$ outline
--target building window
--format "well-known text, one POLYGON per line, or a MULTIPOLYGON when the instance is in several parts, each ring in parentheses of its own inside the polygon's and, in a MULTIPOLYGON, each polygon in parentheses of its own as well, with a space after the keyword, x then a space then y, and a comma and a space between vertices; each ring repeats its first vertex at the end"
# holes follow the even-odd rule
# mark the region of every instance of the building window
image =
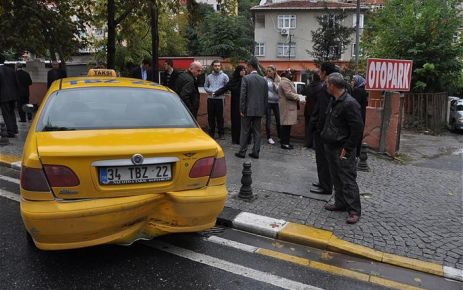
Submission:
POLYGON ((295 57, 295 53, 296 45, 295 43, 291 43, 291 45, 290 45, 287 43, 278 43, 277 50, 277 57, 295 57))
MULTIPOLYGON (((364 15, 362 14, 360 14, 359 25, 359 26, 362 30, 364 27, 364 15)), ((356 26, 357 15, 355 14, 353 14, 353 27, 357 27, 356 26)))
POLYGON ((265 14, 261 13, 256 13, 255 18, 255 24, 256 28, 265 28, 265 14))
POLYGON ((296 16, 294 15, 279 15, 278 18, 278 29, 295 29, 296 27, 296 16))
POLYGON ((265 56, 265 47, 264 43, 256 43, 255 48, 255 56, 265 56))
MULTIPOLYGON (((356 45, 355 43, 353 44, 352 45, 352 57, 355 57, 356 51, 355 53, 356 45)), ((359 55, 360 57, 363 56, 363 51, 361 46, 359 49, 359 55)))

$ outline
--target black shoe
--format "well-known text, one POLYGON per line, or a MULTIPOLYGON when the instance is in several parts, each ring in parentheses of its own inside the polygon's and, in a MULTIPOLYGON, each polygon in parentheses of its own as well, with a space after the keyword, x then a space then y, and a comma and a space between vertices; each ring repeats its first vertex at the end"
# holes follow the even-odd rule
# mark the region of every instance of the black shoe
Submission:
POLYGON ((322 189, 323 188, 316 187, 315 188, 311 188, 310 191, 310 192, 318 194, 325 194, 327 195, 332 193, 330 192, 328 192, 322 189))
POLYGON ((291 150, 295 148, 291 145, 286 144, 282 144, 281 147, 282 149, 291 150))
POLYGON ((321 188, 321 186, 319 182, 315 182, 311 184, 316 187, 321 188))
POLYGON ((325 204, 324 209, 330 211, 346 211, 346 208, 344 207, 340 207, 335 204, 327 204, 329 203, 325 204))
POLYGON ((253 153, 249 153, 248 156, 255 159, 259 159, 259 155, 253 153))
POLYGON ((245 158, 245 155, 238 152, 234 154, 236 155, 235 156, 239 158, 245 158))

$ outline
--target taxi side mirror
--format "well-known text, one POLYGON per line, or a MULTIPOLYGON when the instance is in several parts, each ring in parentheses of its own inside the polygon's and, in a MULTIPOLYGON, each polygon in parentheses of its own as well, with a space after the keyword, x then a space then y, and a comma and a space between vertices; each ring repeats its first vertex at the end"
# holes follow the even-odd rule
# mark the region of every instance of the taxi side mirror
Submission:
POLYGON ((35 108, 34 109, 34 105, 32 104, 24 104, 22 107, 23 111, 27 113, 33 113, 35 108))

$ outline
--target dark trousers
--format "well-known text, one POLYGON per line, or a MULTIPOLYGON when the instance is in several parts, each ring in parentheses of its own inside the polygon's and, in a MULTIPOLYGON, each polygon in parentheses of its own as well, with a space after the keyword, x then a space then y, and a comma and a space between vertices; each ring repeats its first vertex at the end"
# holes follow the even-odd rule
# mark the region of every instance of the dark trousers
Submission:
POLYGON ((20 97, 20 101, 18 101, 17 106, 18 112, 20 119, 21 122, 26 122, 26 117, 27 115, 27 120, 32 120, 32 115, 33 114, 24 112, 23 107, 22 109, 23 105, 30 103, 29 102, 29 97, 25 96, 26 97, 20 97))
POLYGON ((283 145, 290 145, 290 141, 291 125, 283 125, 281 126, 280 127, 280 143, 283 145))
POLYGON ((266 129, 267 139, 271 138, 271 120, 272 110, 275 117, 277 133, 279 138, 281 138, 280 133, 280 119, 279 104, 277 103, 268 103, 267 107, 266 120, 266 129))
POLYGON ((216 126, 217 125, 218 132, 219 136, 223 136, 224 132, 224 100, 222 99, 216 99, 208 98, 207 103, 208 119, 209 131, 209 135, 214 138, 216 126))
POLYGON ((239 153, 244 155, 246 153, 248 145, 251 135, 253 136, 253 141, 254 141, 252 153, 259 156, 261 140, 260 132, 261 126, 261 121, 262 117, 243 117, 241 121, 241 129, 240 144, 240 148, 239 153))
POLYGON ((325 151, 329 166, 329 168, 335 191, 335 205, 338 207, 345 207, 348 212, 354 212, 360 215, 361 213, 361 204, 358 185, 356 181, 357 174, 356 167, 356 158, 354 149, 346 159, 340 160, 341 147, 335 146, 325 145, 325 151))
POLYGON ((15 109, 16 105, 16 101, 9 101, 5 102, 1 102, 0 105, 3 118, 4 121, 7 129, 7 133, 10 135, 19 133, 18 132, 18 128, 16 120, 15 109))
POLYGON ((239 105, 239 98, 232 98, 231 101, 231 127, 232 143, 235 144, 240 144, 240 139, 241 123, 241 119, 239 105))
POLYGON ((326 192, 331 193, 333 185, 332 184, 329 167, 328 165, 328 161, 325 154, 324 145, 322 141, 319 133, 315 133, 314 136, 315 147, 316 159, 317 171, 319 183, 321 188, 326 192))
POLYGON ((310 115, 305 115, 305 125, 304 129, 305 133, 304 138, 304 144, 305 146, 310 148, 314 147, 314 142, 313 138, 314 130, 313 122, 310 122, 310 115))

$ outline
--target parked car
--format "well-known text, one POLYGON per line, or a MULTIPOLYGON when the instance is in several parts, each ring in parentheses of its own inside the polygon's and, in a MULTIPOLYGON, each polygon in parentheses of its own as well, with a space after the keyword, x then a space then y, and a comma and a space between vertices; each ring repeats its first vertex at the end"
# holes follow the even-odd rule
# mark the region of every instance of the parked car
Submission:
POLYGON ((296 90, 298 94, 302 94, 304 92, 306 85, 304 82, 294 82, 294 84, 296 88, 296 90))
POLYGON ((455 97, 449 97, 449 105, 448 128, 452 131, 454 131, 463 130, 463 99, 462 99, 455 97))
POLYGON ((222 148, 202 130, 178 96, 169 89, 151 82, 127 78, 119 78, 103 71, 94 71, 91 77, 66 78, 54 82, 48 91, 35 117, 25 143, 22 164, 20 189, 21 195, 21 214, 27 232, 37 247, 44 250, 56 250, 78 248, 102 244, 129 244, 138 239, 144 239, 170 233, 203 231, 214 226, 217 217, 223 209, 227 194, 226 183, 226 165, 222 148))

